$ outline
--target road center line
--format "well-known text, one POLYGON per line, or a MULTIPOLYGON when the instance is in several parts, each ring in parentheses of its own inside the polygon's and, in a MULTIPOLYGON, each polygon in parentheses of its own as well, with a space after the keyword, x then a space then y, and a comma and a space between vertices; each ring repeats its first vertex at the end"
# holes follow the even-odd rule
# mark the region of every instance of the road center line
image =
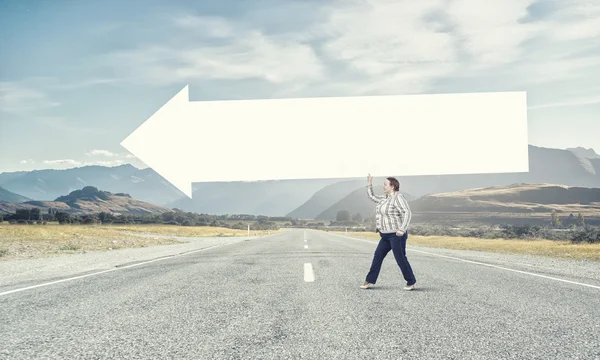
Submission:
POLYGON ((313 270, 312 265, 311 263, 305 263, 304 266, 304 281, 307 282, 314 282, 314 274, 313 270))
MULTIPOLYGON (((486 266, 500 269, 520 273, 530 275, 553 280, 558 281, 589 287, 597 289, 600 289, 600 286, 583 283, 552 277, 531 272, 523 271, 504 267, 496 265, 479 262, 455 257, 437 254, 424 251, 420 250, 411 249, 407 248, 406 251, 412 251, 426 254, 445 258, 486 266)), ((368 242, 372 244, 377 242, 364 239, 354 238, 353 237, 336 234, 331 234, 359 241, 368 242)))

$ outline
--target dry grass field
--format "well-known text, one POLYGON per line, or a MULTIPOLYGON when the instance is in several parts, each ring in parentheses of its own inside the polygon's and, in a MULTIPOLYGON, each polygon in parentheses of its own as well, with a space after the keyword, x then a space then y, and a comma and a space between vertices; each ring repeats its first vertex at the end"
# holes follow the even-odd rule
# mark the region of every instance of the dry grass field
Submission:
MULTIPOLYGON (((3 223, 0 227, 0 260, 33 258, 73 253, 80 253, 90 251, 108 251, 121 248, 129 248, 182 243, 177 237, 215 237, 248 236, 248 230, 239 230, 217 227, 192 227, 161 225, 61 225, 57 224, 37 225, 14 225, 3 223)), ((265 235, 275 231, 258 231, 250 229, 250 236, 265 235)))
MULTIPOLYGON (((433 236, 425 236, 409 235, 408 244, 412 244, 429 247, 462 250, 470 250, 511 254, 521 254, 536 255, 577 260, 600 261, 600 244, 573 244, 568 241, 540 240, 488 239, 461 237, 433 236)), ((334 232, 336 233, 364 239, 369 239, 375 241, 379 240, 379 234, 368 232, 334 232)))
MULTIPOLYGON (((0 260, 35 258, 92 251, 108 251, 118 249, 182 243, 178 237, 215 237, 248 236, 247 230, 238 230, 219 227, 204 227, 161 225, 60 225, 56 224, 40 225, 13 225, 6 223, 0 224, 0 260)), ((600 261, 600 244, 573 244, 568 241, 544 240, 523 240, 487 239, 464 237, 432 236, 424 236, 410 235, 408 244, 450 249, 483 251, 516 254, 528 254, 582 260, 600 261)), ((363 232, 333 232, 340 234, 376 241, 380 238, 377 233, 363 232)), ((250 236, 270 235, 276 231, 259 231, 250 229, 250 236)), ((276 232, 287 231, 282 229, 276 232)))

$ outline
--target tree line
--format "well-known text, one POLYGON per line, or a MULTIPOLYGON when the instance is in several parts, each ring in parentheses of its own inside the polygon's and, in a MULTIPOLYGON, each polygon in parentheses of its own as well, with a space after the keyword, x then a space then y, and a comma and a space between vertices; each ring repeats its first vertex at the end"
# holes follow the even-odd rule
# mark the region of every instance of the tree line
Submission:
MULTIPOLYGON (((411 235, 424 236, 470 237, 489 239, 540 239, 566 241, 574 243, 600 243, 600 227, 587 225, 583 214, 571 214, 565 219, 561 220, 555 210, 550 215, 546 226, 539 226, 527 224, 520 225, 502 224, 463 228, 433 224, 414 224, 409 227, 411 235)), ((358 214, 353 215, 347 210, 339 210, 336 217, 336 221, 330 223, 328 230, 344 231, 348 227, 353 227, 352 231, 375 231, 375 218, 371 216, 364 219, 358 214)))
MULTIPOLYGON (((562 221, 555 210, 553 210, 548 221, 548 225, 554 228, 560 229, 564 229, 576 227, 586 227, 585 218, 582 213, 578 213, 577 216, 570 214, 568 218, 562 221)), ((374 215, 363 219, 360 213, 353 214, 352 216, 350 211, 346 210, 339 210, 336 214, 336 220, 332 224, 351 226, 366 224, 374 224, 374 215)))
MULTIPOLYGON (((57 222, 61 224, 163 224, 187 226, 204 226, 221 227, 235 229, 246 229, 250 221, 253 229, 260 230, 277 230, 281 226, 277 223, 285 222, 284 227, 294 227, 333 230, 344 230, 348 227, 353 227, 352 231, 375 231, 375 219, 373 215, 363 219, 358 213, 353 216, 346 210, 341 210, 337 213, 336 220, 328 224, 324 222, 314 222, 286 217, 272 217, 261 215, 237 214, 214 215, 185 212, 178 209, 160 214, 150 214, 140 215, 126 214, 116 215, 106 212, 102 212, 91 214, 73 214, 50 209, 43 211, 38 208, 19 209, 13 214, 0 214, 0 222, 7 221, 12 224, 45 224, 49 222, 57 222)), ((588 226, 582 213, 576 216, 572 214, 564 221, 559 219, 556 212, 552 212, 547 226, 501 224, 496 226, 480 226, 476 228, 456 228, 451 226, 414 224, 410 226, 410 233, 414 235, 427 236, 457 236, 483 238, 568 240, 574 243, 600 243, 600 231, 598 227, 588 226)))
POLYGON ((276 230, 280 226, 275 222, 287 221, 292 222, 293 218, 283 217, 271 217, 262 215, 236 214, 214 215, 185 212, 178 209, 160 214, 145 214, 141 215, 129 214, 121 214, 117 215, 107 212, 102 212, 86 214, 78 214, 65 212, 50 208, 45 212, 38 208, 18 209, 13 214, 0 214, 0 221, 7 221, 12 224, 39 224, 43 225, 49 222, 57 222, 61 224, 162 224, 188 226, 215 226, 236 229, 246 229, 250 221, 252 224, 252 228, 256 230, 276 230))

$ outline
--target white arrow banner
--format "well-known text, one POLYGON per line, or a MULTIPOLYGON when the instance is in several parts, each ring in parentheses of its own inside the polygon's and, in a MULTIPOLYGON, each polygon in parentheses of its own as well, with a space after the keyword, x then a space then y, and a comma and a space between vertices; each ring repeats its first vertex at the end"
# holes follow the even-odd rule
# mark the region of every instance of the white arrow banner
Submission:
POLYGON ((516 92, 418 95, 216 101, 190 101, 187 85, 120 144, 191 198, 193 182, 279 180, 288 179, 349 178, 396 175, 400 176, 522 172, 529 172, 526 92, 516 92))

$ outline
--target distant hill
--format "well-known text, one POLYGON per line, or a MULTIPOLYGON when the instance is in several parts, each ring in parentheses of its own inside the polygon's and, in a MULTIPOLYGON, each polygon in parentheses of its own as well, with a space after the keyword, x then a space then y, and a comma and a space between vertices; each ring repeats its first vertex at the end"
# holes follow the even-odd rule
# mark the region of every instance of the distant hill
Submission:
POLYGON ((40 208, 43 212, 47 212, 48 208, 52 208, 56 210, 56 211, 74 213, 85 213, 77 209, 71 208, 68 204, 60 202, 48 201, 39 201, 34 200, 26 202, 19 203, 0 201, 0 213, 15 213, 19 209, 23 209, 40 208))
MULTIPOLYGON (((336 220, 337 212, 341 210, 346 210, 350 212, 352 217, 353 216, 358 213, 363 219, 373 215, 376 205, 372 200, 368 198, 366 186, 360 188, 355 190, 316 216, 316 220, 336 220)), ((404 196, 409 202, 416 198, 410 194, 402 192, 404 196)), ((375 195, 383 195, 383 191, 379 189, 374 189, 375 195)))
POLYGON ((28 198, 18 194, 12 192, 0 187, 0 201, 12 202, 19 203, 32 200, 28 198))
POLYGON ((411 207, 414 212, 506 212, 525 213, 542 212, 549 213, 555 210, 559 212, 571 212, 600 213, 600 188, 573 187, 551 184, 515 184, 506 186, 497 186, 428 195, 422 197, 411 202, 411 207))
POLYGON ((600 155, 597 154, 593 148, 575 147, 573 148, 569 148, 565 149, 568 150, 572 152, 577 155, 588 158, 593 159, 600 159, 600 155))
POLYGON ((600 225, 600 188, 571 187, 562 185, 550 184, 513 184, 504 186, 495 186, 444 193, 426 195, 409 203, 413 212, 413 223, 433 223, 457 226, 469 224, 511 224, 516 225, 523 224, 548 225, 551 221, 551 214, 554 210, 564 224, 576 224, 578 213, 583 215, 587 224, 592 225, 600 225))
MULTIPOLYGON (((337 203, 349 195, 348 194, 356 190, 357 185, 355 180, 351 180, 347 181, 342 181, 329 185, 318 191, 306 202, 285 216, 302 219, 307 218, 316 218, 314 213, 315 209, 326 209, 333 205, 337 207, 337 203)), ((335 214, 333 218, 335 219, 335 214)))
POLYGON ((140 169, 128 164, 114 167, 96 166, 86 166, 61 170, 47 169, 22 172, 0 173, 0 186, 10 191, 17 193, 34 200, 48 201, 85 186, 92 186, 115 193, 127 193, 138 199, 156 204, 168 203, 185 195, 151 169, 140 169))
MULTIPOLYGON (((530 168, 528 173, 482 174, 451 175, 413 176, 395 176, 401 181, 401 191, 416 197, 420 197, 429 194, 449 192, 475 188, 508 185, 517 183, 534 184, 541 184, 546 183, 585 187, 600 187, 600 158, 592 159, 584 157, 569 150, 546 148, 529 145, 529 162, 530 168)), ((330 214, 320 215, 330 207, 334 205, 339 199, 327 204, 317 198, 311 198, 300 207, 305 218, 314 219, 321 216, 331 217, 330 214)), ((366 185, 366 179, 344 181, 343 187, 358 190, 366 185)), ((329 194, 338 185, 342 186, 342 182, 330 186, 319 194, 319 198, 340 198, 338 193, 329 194)), ((383 184, 384 178, 375 178, 373 182, 376 189, 383 184)))
POLYGON ((192 212, 218 214, 247 214, 273 216, 280 216, 293 210, 310 198, 315 192, 332 183, 340 181, 340 179, 293 180, 248 182, 217 182, 193 184, 193 196, 191 200, 150 168, 139 169, 129 164, 115 167, 89 166, 60 170, 41 170, 5 173, 0 173, 0 186, 34 200, 48 201, 85 186, 92 186, 115 193, 127 193, 137 199, 170 208, 176 208, 192 212))
POLYGON ((122 193, 114 194, 110 192, 98 190, 96 187, 88 186, 74 191, 65 196, 61 196, 53 201, 28 201, 19 203, 0 201, 0 212, 8 212, 12 213, 19 209, 36 207, 46 211, 51 208, 64 212, 82 214, 105 212, 116 214, 133 214, 137 215, 150 214, 159 214, 165 212, 172 211, 170 209, 132 198, 130 195, 122 193))
POLYGON ((226 214, 247 214, 271 216, 283 216, 303 204, 316 192, 329 185, 341 181, 338 179, 314 179, 310 180, 288 180, 272 181, 204 183, 195 184, 192 199, 185 197, 165 205, 170 208, 176 208, 199 213, 208 213, 217 215, 226 214))

